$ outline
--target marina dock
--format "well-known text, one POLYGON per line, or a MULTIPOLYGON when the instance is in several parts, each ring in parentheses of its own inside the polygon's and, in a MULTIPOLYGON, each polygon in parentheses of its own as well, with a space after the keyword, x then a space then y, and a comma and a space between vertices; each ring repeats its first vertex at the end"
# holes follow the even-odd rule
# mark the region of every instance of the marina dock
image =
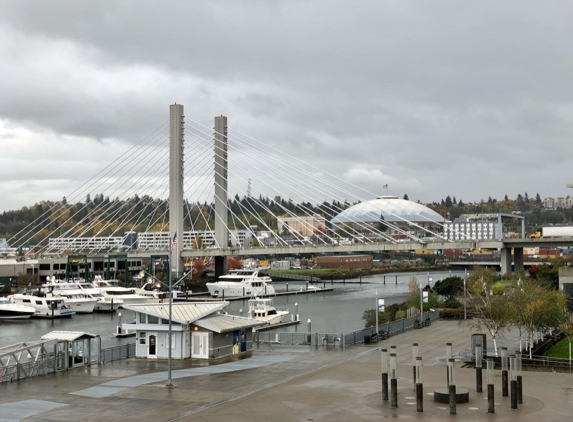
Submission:
MULTIPOLYGON (((247 300, 252 298, 252 296, 220 297, 211 297, 208 292, 203 293, 191 294, 184 298, 176 298, 175 301, 218 301, 222 300, 229 301, 243 300, 247 300)), ((313 287, 305 291, 302 286, 299 290, 293 290, 277 292, 271 295, 260 295, 257 297, 264 298, 269 298, 283 296, 296 295, 318 293, 325 292, 329 292, 335 290, 332 287, 320 288, 313 287)))
POLYGON ((255 328, 254 331, 266 331, 279 328, 300 324, 302 322, 299 320, 291 320, 293 321, 288 321, 277 324, 269 325, 264 326, 255 328))

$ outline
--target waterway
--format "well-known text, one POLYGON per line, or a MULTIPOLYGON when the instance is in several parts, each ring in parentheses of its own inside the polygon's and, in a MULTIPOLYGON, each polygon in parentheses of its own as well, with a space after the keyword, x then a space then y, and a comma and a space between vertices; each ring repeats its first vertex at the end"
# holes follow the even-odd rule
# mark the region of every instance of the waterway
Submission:
MULTIPOLYGON (((430 277, 432 284, 452 274, 463 276, 463 272, 436 271, 430 272, 421 272, 395 273, 362 277, 362 283, 358 285, 358 279, 354 279, 344 284, 336 281, 332 286, 328 281, 326 287, 333 287, 334 291, 282 296, 278 296, 273 300, 276 307, 288 307, 291 313, 295 313, 295 305, 298 304, 298 313, 303 323, 283 328, 279 331, 296 332, 306 332, 307 328, 306 320, 311 319, 313 332, 330 333, 347 333, 364 328, 364 323, 361 318, 365 310, 375 308, 376 289, 378 289, 378 298, 384 298, 386 306, 404 301, 408 293, 408 284, 413 275, 419 283, 427 284, 430 277)), ((133 338, 115 339, 112 335, 118 325, 118 315, 95 313, 91 314, 76 314, 72 318, 51 320, 41 319, 31 319, 18 322, 0 321, 0 347, 22 342, 38 340, 46 333, 57 330, 72 331, 84 331, 101 336, 102 348, 111 347, 135 341, 133 338)), ((226 309, 227 313, 239 315, 242 308, 245 316, 248 309, 248 300, 231 302, 226 309)), ((134 317, 131 311, 121 310, 123 322, 133 321, 134 317)), ((304 289, 305 284, 289 281, 289 291, 304 289)), ((286 288, 286 282, 276 282, 274 287, 278 292, 286 288)))

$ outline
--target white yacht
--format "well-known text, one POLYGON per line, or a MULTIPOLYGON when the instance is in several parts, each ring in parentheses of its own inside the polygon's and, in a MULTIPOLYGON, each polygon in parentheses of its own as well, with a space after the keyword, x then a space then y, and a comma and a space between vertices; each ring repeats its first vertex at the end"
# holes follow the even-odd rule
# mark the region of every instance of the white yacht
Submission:
POLYGON ((134 289, 119 286, 119 280, 106 280, 96 277, 92 284, 107 298, 117 299, 123 301, 122 306, 124 305, 152 303, 158 303, 159 299, 143 296, 136 293, 134 289))
POLYGON ((266 322, 269 324, 278 324, 284 321, 286 317, 289 313, 289 309, 276 309, 273 304, 272 299, 268 298, 255 298, 249 300, 249 315, 253 318, 266 322))
POLYGON ((47 297, 63 298, 66 305, 70 307, 76 311, 76 313, 92 313, 98 300, 97 298, 90 297, 81 290, 78 285, 79 281, 70 282, 60 281, 53 278, 47 277, 47 283, 44 283, 40 289, 39 295, 43 294, 47 297))
POLYGON ((44 297, 22 294, 16 294, 8 296, 8 297, 12 303, 33 307, 35 310, 34 317, 51 318, 70 317, 76 312, 68 306, 66 306, 64 300, 60 298, 44 297))
POLYGON ((235 297, 256 296, 271 295, 275 294, 275 290, 271 283, 272 283, 271 277, 258 275, 259 271, 248 271, 240 270, 220 277, 218 281, 211 283, 205 283, 212 297, 235 297))
POLYGON ((53 295, 53 297, 59 298, 63 298, 66 305, 74 309, 76 313, 93 313, 95 306, 98 301, 96 298, 89 297, 82 292, 83 291, 79 289, 77 290, 62 291, 53 295))
POLYGON ((91 283, 85 282, 78 284, 78 287, 89 297, 96 299, 97 301, 94 308, 94 311, 105 312, 112 312, 123 306, 124 302, 120 299, 113 296, 105 295, 97 288, 91 283))
POLYGON ((26 319, 30 317, 35 314, 35 310, 33 307, 21 305, 13 303, 8 299, 0 296, 0 320, 5 319, 26 319))

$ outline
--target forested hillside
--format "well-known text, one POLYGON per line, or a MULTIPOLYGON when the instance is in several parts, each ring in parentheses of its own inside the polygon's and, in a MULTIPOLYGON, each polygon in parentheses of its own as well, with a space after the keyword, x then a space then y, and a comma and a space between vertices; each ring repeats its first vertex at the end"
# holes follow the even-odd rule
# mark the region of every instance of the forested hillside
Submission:
MULTIPOLYGON (((34 232, 35 236, 26 240, 26 244, 36 244, 50 237, 63 236, 69 237, 108 236, 121 236, 127 231, 159 231, 167 229, 169 220, 167 200, 136 196, 125 200, 112 200, 98 193, 92 200, 89 195, 84 202, 69 204, 65 197, 59 202, 43 201, 32 206, 0 214, 0 237, 15 240, 21 237, 23 232, 34 232)), ((461 214, 496 213, 518 213, 526 217, 527 228, 556 224, 571 224, 573 217, 573 209, 544 210, 539 194, 530 199, 526 193, 513 200, 506 197, 499 201, 490 197, 487 201, 467 204, 462 201, 450 196, 443 200, 427 205, 451 221, 461 214)), ((321 214, 329 221, 333 215, 352 205, 351 203, 334 201, 315 205, 305 202, 297 204, 290 200, 286 200, 278 196, 272 199, 265 197, 255 199, 247 197, 240 198, 238 195, 229 201, 229 228, 244 229, 246 225, 258 225, 263 231, 267 227, 274 229, 278 228, 275 216, 288 215, 288 211, 297 215, 321 214)), ((214 227, 214 213, 212 204, 186 203, 185 208, 186 217, 184 223, 184 230, 204 230, 208 227, 214 227)))

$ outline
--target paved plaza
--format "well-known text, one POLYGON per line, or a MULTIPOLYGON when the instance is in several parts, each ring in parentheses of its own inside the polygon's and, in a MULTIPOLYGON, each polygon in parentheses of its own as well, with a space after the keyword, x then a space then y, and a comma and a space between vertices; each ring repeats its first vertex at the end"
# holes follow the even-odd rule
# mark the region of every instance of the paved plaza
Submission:
POLYGON ((173 361, 174 388, 165 387, 167 361, 152 361, 144 359, 130 359, 90 368, 83 368, 0 386, 0 421, 104 421, 195 421, 199 422, 224 421, 370 421, 395 418, 406 421, 412 420, 565 421, 573 420, 573 375, 553 373, 523 372, 523 403, 518 410, 511 410, 509 398, 501 396, 501 372, 496 370, 496 414, 488 415, 485 394, 475 393, 475 370, 457 366, 455 384, 470 391, 470 402, 457 406, 457 416, 450 415, 448 406, 433 401, 432 390, 446 386, 445 343, 452 342, 456 352, 469 347, 471 332, 454 321, 438 321, 431 326, 397 335, 378 344, 326 349, 298 346, 262 345, 250 358, 217 362, 209 365, 197 360, 173 361), (399 358, 398 409, 391 409, 389 403, 381 401, 380 348, 396 344, 399 358), (415 396, 412 379, 412 345, 418 342, 424 365, 424 414, 416 413, 415 396))

